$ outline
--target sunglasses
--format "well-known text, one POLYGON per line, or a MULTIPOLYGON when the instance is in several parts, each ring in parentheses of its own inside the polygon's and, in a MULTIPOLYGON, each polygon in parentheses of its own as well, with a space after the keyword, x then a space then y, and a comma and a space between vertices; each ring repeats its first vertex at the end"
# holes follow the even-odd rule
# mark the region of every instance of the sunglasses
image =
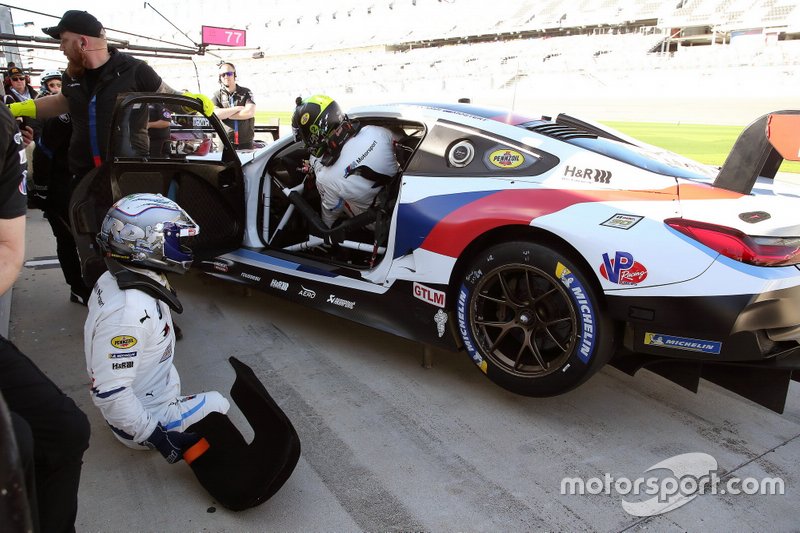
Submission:
POLYGON ((23 81, 26 79, 23 77, 10 77, 11 81, 23 81))
POLYGON ((225 72, 219 74, 219 77, 226 77, 235 76, 235 72, 225 72))

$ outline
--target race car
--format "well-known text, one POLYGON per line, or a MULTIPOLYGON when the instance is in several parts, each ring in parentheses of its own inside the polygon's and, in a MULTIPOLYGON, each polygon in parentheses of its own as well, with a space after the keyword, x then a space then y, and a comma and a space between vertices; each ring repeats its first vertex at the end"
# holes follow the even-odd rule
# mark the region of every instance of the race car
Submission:
MULTIPOLYGON (((632 374, 645 367, 695 391, 701 376, 780 413, 795 369, 800 363, 800 186, 774 178, 783 160, 798 160, 800 111, 781 111, 762 116, 744 131, 721 168, 707 166, 636 140, 596 123, 567 115, 524 114, 466 104, 400 103, 355 108, 347 116, 361 127, 374 124, 391 130, 401 171, 385 184, 369 211, 328 228, 320 219, 320 199, 304 163, 310 154, 292 135, 236 153, 215 116, 206 121, 215 152, 200 156, 173 151, 159 159, 124 152, 126 143, 112 136, 111 147, 122 146, 81 181, 73 197, 71 217, 87 281, 92 283, 105 267, 93 244, 101 219, 113 201, 132 192, 159 192, 177 201, 203 228, 192 244, 196 267, 212 276, 260 288, 277 296, 422 343, 466 352, 473 364, 493 382, 515 393, 531 396, 558 395, 583 383, 607 363, 632 374)), ((203 111, 196 101, 180 96, 133 94, 119 102, 112 132, 127 131, 126 108, 155 102, 203 111)))

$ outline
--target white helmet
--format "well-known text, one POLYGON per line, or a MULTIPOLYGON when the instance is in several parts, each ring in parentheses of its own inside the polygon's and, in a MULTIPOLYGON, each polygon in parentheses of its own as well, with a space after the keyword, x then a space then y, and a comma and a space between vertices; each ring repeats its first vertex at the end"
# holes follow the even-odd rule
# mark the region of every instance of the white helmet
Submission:
POLYGON ((96 240, 106 256, 134 265, 156 270, 184 273, 190 268, 193 258, 191 249, 181 244, 181 238, 189 237, 199 234, 199 227, 185 211, 173 201, 158 194, 143 193, 125 196, 109 209, 96 240))
POLYGON ((47 82, 53 79, 62 79, 62 72, 58 70, 45 71, 41 76, 40 81, 41 86, 46 86, 47 82))

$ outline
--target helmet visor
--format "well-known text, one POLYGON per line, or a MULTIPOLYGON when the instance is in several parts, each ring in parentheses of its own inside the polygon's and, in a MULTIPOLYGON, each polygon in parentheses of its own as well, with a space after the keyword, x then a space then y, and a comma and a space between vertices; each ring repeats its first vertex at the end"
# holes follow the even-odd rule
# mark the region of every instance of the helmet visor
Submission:
POLYGON ((199 228, 194 222, 188 221, 178 221, 174 222, 165 222, 163 230, 164 240, 164 260, 170 262, 177 263, 187 269, 191 266, 193 255, 191 248, 187 245, 190 239, 199 233, 199 228))

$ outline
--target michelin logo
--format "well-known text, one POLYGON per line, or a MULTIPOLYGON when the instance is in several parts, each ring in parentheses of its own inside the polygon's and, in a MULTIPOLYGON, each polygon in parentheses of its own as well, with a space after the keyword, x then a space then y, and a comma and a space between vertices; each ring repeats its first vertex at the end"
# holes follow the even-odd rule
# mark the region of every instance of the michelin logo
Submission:
POLYGON ((646 332, 644 338, 644 345, 675 349, 712 354, 720 354, 722 343, 720 342, 673 336, 654 333, 646 332))

